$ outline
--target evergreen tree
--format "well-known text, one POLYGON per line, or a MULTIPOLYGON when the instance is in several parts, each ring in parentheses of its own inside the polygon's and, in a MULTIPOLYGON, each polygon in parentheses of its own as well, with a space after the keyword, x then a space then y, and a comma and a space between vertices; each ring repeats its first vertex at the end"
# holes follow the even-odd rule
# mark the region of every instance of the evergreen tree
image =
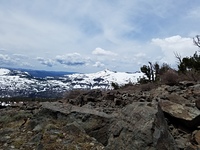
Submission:
POLYGON ((183 73, 187 73, 186 72, 191 70, 196 71, 200 71, 200 55, 196 54, 198 53, 196 51, 192 57, 185 57, 183 58, 178 66, 179 71, 183 73))

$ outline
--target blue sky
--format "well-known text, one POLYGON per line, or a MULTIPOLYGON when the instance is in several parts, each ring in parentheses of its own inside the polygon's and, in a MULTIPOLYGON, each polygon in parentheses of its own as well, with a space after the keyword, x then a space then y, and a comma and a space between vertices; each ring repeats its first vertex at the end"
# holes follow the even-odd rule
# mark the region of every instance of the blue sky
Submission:
POLYGON ((199 49, 193 43, 192 38, 200 33, 200 4, 198 0, 188 1, 190 0, 167 0, 163 1, 159 0, 86 0, 27 0, 0 0, 0 67, 10 67, 34 69, 48 70, 71 71, 86 73, 99 71, 104 69, 108 69, 118 71, 126 71, 133 72, 138 70, 143 65, 149 63, 147 61, 163 63, 167 63, 174 67, 176 66, 176 59, 173 52, 179 53, 182 57, 186 56, 190 56, 199 49))

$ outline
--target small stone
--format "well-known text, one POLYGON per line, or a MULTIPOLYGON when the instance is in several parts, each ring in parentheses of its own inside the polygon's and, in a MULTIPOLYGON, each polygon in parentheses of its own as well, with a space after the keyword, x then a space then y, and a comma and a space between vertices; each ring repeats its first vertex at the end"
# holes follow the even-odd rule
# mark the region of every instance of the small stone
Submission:
POLYGON ((5 136, 5 139, 10 139, 12 137, 8 136, 5 136))
POLYGON ((56 142, 61 142, 63 140, 61 139, 57 139, 56 142))
POLYGON ((32 130, 38 132, 42 130, 42 129, 41 125, 38 125, 32 130))
POLYGON ((91 146, 94 146, 94 143, 90 143, 91 146))
POLYGON ((12 145, 11 144, 11 148, 14 149, 16 147, 12 145))
POLYGON ((27 134, 32 134, 34 132, 28 131, 27 134))
POLYGON ((56 139, 58 137, 55 135, 50 135, 50 139, 56 139))

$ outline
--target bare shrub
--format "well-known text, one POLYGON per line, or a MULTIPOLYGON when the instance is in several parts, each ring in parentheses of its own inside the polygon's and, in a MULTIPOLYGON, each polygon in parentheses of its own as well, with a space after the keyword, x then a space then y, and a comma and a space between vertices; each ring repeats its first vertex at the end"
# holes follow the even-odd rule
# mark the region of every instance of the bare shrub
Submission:
POLYGON ((195 81, 200 81, 200 72, 193 70, 189 70, 191 71, 187 71, 187 72, 183 74, 183 73, 179 76, 181 76, 181 80, 195 81))
POLYGON ((159 85, 159 83, 155 82, 149 82, 145 83, 135 84, 131 83, 127 84, 121 87, 120 86, 120 90, 128 92, 131 92, 131 94, 134 90, 135 92, 138 91, 149 91, 158 87, 159 85))
POLYGON ((141 84, 140 86, 140 90, 143 91, 149 91, 157 87, 158 85, 157 84, 152 82, 152 83, 141 84))
POLYGON ((167 71, 161 76, 161 82, 165 84, 173 86, 174 85, 178 84, 179 80, 180 81, 178 73, 174 70, 171 69, 167 71))

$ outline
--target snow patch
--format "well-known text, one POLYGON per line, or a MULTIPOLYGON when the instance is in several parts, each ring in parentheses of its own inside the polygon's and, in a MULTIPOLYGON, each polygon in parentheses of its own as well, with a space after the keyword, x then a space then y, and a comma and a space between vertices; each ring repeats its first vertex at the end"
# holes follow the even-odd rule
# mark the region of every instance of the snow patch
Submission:
POLYGON ((6 75, 10 73, 10 70, 2 68, 0 68, 0 75, 3 76, 1 75, 6 75))

